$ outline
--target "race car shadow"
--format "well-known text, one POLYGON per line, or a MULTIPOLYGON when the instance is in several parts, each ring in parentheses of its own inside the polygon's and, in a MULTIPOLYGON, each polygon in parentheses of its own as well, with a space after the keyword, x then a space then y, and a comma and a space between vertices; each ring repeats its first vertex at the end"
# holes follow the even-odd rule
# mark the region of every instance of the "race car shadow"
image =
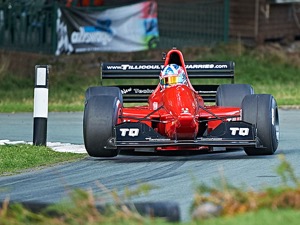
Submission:
POLYGON ((242 159, 249 160, 253 159, 257 160, 260 159, 264 160, 271 157, 277 157, 276 154, 272 156, 249 156, 244 152, 242 148, 237 148, 224 151, 215 151, 211 152, 199 151, 179 151, 157 152, 143 152, 127 151, 121 152, 117 157, 109 158, 93 158, 91 157, 87 160, 100 161, 109 161, 112 163, 134 163, 157 162, 174 162, 179 161, 183 162, 192 161, 201 161, 216 160, 214 161, 223 160, 235 160, 242 159))
POLYGON ((199 151, 191 150, 190 151, 188 150, 178 151, 180 150, 174 151, 165 151, 147 152, 142 152, 131 150, 127 151, 129 150, 122 151, 118 154, 123 155, 127 155, 146 156, 188 156, 203 155, 219 153, 234 152, 239 151, 243 151, 243 148, 231 148, 229 149, 217 151, 209 151, 203 150, 199 151))

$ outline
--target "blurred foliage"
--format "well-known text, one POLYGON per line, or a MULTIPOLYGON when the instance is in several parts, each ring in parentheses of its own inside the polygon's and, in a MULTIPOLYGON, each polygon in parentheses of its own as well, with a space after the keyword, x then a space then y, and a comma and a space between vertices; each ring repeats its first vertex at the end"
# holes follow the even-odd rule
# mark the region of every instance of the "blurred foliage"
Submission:
POLYGON ((280 163, 276 170, 276 171, 282 180, 282 185, 278 187, 268 187, 263 190, 258 191, 234 186, 228 183, 226 179, 222 177, 214 182, 212 186, 201 184, 197 187, 193 203, 191 208, 194 210, 198 207, 206 203, 212 204, 221 208, 221 212, 220 215, 225 216, 230 216, 266 208, 274 210, 286 208, 300 210, 300 183, 289 163, 288 163, 283 155, 279 155, 280 163))

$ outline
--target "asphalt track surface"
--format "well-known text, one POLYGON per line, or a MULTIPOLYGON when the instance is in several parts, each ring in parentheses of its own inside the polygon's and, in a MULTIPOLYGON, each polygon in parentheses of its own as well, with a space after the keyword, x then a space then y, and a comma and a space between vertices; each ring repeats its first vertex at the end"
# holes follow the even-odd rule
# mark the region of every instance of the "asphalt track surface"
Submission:
MULTIPOLYGON (((230 183, 249 189, 253 188, 257 190, 269 186, 276 186, 282 183, 281 178, 274 172, 279 163, 278 155, 283 154, 293 167, 296 174, 300 178, 300 110, 279 110, 281 135, 279 147, 275 155, 269 156, 260 156, 250 157, 245 154, 243 150, 238 150, 227 152, 218 152, 207 154, 178 154, 174 155, 142 154, 121 154, 114 158, 107 159, 87 157, 79 162, 69 163, 48 168, 30 171, 17 175, 0 177, 0 201, 9 196, 11 201, 22 201, 57 202, 68 196, 69 191, 75 188, 92 189, 95 194, 102 194, 103 190, 99 186, 99 182, 111 190, 118 190, 121 195, 125 187, 133 188, 142 183, 147 183, 156 186, 149 194, 131 199, 135 201, 174 201, 179 204, 182 220, 190 220, 189 208, 192 202, 195 187, 201 183, 210 184, 224 175, 230 183)), ((77 144, 83 149, 82 126, 82 112, 77 113, 50 113, 48 120, 48 136, 47 141, 77 144)), ((0 114, 0 140, 23 141, 32 141, 33 125, 32 113, 22 113, 20 114, 0 114)))

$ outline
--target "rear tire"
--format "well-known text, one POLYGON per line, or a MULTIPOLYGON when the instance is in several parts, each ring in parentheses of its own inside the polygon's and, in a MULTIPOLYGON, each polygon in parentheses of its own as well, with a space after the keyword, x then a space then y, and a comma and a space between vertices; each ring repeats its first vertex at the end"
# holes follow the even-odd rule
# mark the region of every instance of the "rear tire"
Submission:
POLYGON ((86 102, 84 111, 83 124, 83 131, 84 141, 85 147, 89 155, 95 157, 115 157, 119 152, 117 148, 111 147, 108 142, 110 138, 114 136, 113 133, 114 126, 118 123, 118 118, 121 113, 122 106, 120 101, 117 97, 113 96, 103 95, 97 95, 89 98, 86 102))
POLYGON ((218 87, 216 95, 216 105, 219 106, 239 107, 240 107, 244 97, 248 95, 254 94, 254 91, 251 85, 245 84, 222 84, 218 87))
MULTIPOLYGON (((231 107, 241 107, 243 99, 246 95, 250 95, 254 94, 254 90, 251 85, 247 84, 222 84, 218 87, 216 97, 216 105, 218 106, 231 107)), ((232 147, 226 147, 227 152, 228 151, 233 151, 242 148, 232 147)))
POLYGON ((94 87, 90 87, 86 90, 85 95, 85 96, 86 101, 90 98, 94 96, 107 95, 114 96, 118 98, 123 105, 123 97, 121 91, 118 87, 114 87, 100 86, 96 86, 94 87))
POLYGON ((266 94, 257 94, 253 95, 249 95, 245 97, 242 103, 242 120, 255 125, 257 129, 257 136, 262 145, 261 147, 245 147, 244 149, 247 155, 270 155, 274 154, 277 149, 279 140, 279 118, 278 109, 276 101, 272 95, 266 94))

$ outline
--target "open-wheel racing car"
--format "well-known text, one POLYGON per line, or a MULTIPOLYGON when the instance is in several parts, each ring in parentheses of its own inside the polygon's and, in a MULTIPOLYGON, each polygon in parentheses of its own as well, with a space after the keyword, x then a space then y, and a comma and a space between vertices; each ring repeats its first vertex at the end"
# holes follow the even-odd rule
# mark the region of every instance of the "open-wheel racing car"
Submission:
POLYGON ((254 94, 253 88, 247 84, 234 84, 234 63, 230 61, 226 62, 185 62, 182 52, 174 48, 164 55, 162 62, 109 62, 101 64, 101 86, 90 87, 86 90, 83 123, 84 144, 89 155, 95 157, 116 157, 121 150, 154 151, 189 151, 193 150, 200 151, 226 150, 228 148, 243 148, 247 155, 271 155, 277 150, 279 139, 279 118, 277 104, 273 96, 269 94, 254 94), (192 85, 191 80, 202 78, 206 79, 215 78, 230 78, 230 83, 215 85, 192 85), (159 85, 134 85, 135 80, 141 79, 159 79, 159 85), (108 79, 115 81, 125 80, 124 84, 120 83, 112 86, 103 86, 103 82, 108 79), (123 102, 147 102, 147 104, 124 107, 123 102))

